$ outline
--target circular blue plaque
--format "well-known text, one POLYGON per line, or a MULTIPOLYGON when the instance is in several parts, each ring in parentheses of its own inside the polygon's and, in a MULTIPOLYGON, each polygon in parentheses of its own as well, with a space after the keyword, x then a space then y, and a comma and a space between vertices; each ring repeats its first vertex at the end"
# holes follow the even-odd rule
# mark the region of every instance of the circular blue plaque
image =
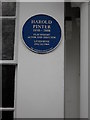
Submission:
POLYGON ((61 39, 61 30, 60 26, 56 20, 50 16, 43 14, 40 14, 33 16, 26 21, 23 27, 22 33, 23 39, 27 47, 31 50, 37 53, 43 54, 46 53, 50 52, 56 48, 59 44, 61 39))

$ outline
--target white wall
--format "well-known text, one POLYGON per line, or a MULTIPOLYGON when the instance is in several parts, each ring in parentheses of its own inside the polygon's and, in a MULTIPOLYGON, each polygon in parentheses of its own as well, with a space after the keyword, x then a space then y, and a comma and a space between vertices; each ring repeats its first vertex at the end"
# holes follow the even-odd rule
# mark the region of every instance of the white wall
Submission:
MULTIPOLYGON (((88 58, 89 56, 88 61, 88 98, 89 96, 88 101, 88 117, 90 120, 90 34, 88 34, 88 58)), ((89 2, 88 15, 89 16, 88 21, 88 27, 89 25, 88 29, 88 33, 90 33, 90 2, 89 2)))
MULTIPOLYGON (((42 0, 44 1, 40 0, 16 0, 17 2, 88 2, 90 0, 42 0)), ((10 1, 12 2, 12 0, 9 0, 10 1)), ((5 1, 7 0, 2 0, 5 1)), ((13 0, 14 2, 15 0, 13 0)))
POLYGON ((18 53, 18 67, 17 86, 16 107, 16 117, 19 118, 63 118, 64 116, 64 4, 62 3, 20 3, 19 25, 19 29, 18 48, 19 48, 18 53), (55 18, 59 23, 61 27, 62 31, 62 39, 61 43, 57 49, 50 53, 42 55, 38 54, 32 52, 28 49, 26 47, 23 43, 21 33, 23 24, 24 24, 27 19, 33 15, 40 13, 44 13, 49 15, 55 18))
POLYGON ((80 117, 83 118, 88 118, 88 3, 83 3, 81 6, 81 40, 80 44, 81 44, 80 48, 81 46, 80 51, 81 51, 80 54, 80 72, 81 70, 80 75, 80 117))

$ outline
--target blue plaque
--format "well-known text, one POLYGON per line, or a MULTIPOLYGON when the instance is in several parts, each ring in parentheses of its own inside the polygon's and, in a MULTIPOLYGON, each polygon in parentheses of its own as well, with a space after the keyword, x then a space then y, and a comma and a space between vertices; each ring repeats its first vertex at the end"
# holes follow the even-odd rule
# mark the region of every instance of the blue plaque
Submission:
POLYGON ((22 33, 23 39, 27 47, 31 50, 37 53, 43 54, 46 53, 50 52, 56 48, 59 44, 61 39, 61 30, 60 26, 56 20, 52 17, 44 14, 40 14, 33 16, 26 21, 23 27, 22 33))

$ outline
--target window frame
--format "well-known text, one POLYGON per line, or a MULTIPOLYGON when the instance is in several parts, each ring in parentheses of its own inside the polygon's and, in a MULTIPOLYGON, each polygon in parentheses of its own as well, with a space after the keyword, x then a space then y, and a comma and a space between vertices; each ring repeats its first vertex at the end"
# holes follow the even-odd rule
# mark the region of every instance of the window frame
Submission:
MULTIPOLYGON (((14 43, 14 50, 13 55, 14 53, 13 60, 0 60, 0 65, 15 65, 15 75, 14 79, 15 83, 14 90, 14 107, 7 107, 9 108, 0 107, 0 111, 4 112, 2 111, 8 111, 6 112, 11 111, 13 111, 14 112, 13 116, 15 119, 15 111, 16 101, 15 102, 16 96, 16 88, 17 84, 16 86, 17 82, 16 83, 17 76, 17 72, 18 58, 18 40, 17 42, 18 38, 17 40, 18 36, 18 27, 19 21, 18 23, 19 19, 19 2, 16 2, 16 12, 15 16, 0 16, 0 19, 4 19, 2 18, 7 19, 7 18, 10 19, 14 19, 15 21, 15 30, 14 43)), ((3 2, 2 0, 1 2, 3 2)))

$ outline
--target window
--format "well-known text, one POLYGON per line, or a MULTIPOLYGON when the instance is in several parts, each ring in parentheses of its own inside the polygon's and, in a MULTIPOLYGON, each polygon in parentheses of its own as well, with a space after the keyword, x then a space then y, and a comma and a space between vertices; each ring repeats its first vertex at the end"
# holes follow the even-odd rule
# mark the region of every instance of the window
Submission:
POLYGON ((14 58, 13 59, 14 55, 14 43, 15 39, 14 41, 15 31, 15 20, 9 19, 5 18, 7 19, 3 18, 5 19, 2 19, 2 60, 13 60, 14 58))
POLYGON ((15 16, 16 14, 16 2, 3 2, 2 5, 2 16, 15 16))
POLYGON ((17 59, 16 52, 17 48, 16 41, 16 32, 15 34, 17 23, 17 8, 16 10, 17 3, 15 2, 0 2, 0 118, 12 118, 14 117, 15 105, 14 106, 15 100, 15 82, 16 84, 15 75, 16 74, 15 72, 17 65, 17 59))

